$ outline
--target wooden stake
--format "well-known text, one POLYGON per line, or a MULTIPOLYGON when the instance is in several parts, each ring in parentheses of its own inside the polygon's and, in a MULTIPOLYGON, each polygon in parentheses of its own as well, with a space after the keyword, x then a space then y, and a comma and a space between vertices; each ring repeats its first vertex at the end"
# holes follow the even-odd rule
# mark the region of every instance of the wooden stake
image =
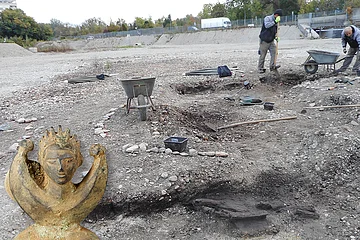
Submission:
POLYGON ((272 119, 268 119, 256 120, 243 122, 231 124, 229 125, 218 127, 218 130, 229 128, 230 128, 242 125, 249 124, 253 124, 263 122, 271 122, 275 121, 290 120, 295 119, 298 117, 296 116, 292 116, 290 117, 278 118, 272 119))

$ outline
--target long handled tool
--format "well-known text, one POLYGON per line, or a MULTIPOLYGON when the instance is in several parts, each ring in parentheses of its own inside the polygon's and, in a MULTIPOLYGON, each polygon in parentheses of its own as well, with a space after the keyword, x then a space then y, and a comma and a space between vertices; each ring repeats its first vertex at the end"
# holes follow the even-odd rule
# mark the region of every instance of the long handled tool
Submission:
POLYGON ((274 69, 275 67, 274 71, 278 79, 280 79, 280 75, 276 67, 276 65, 278 54, 278 44, 279 28, 279 21, 277 24, 276 38, 275 36, 276 42, 276 48, 274 62, 274 69))
POLYGON ((276 121, 289 120, 295 119, 298 117, 296 116, 289 116, 291 117, 286 117, 271 119, 265 119, 249 121, 236 123, 224 126, 218 127, 217 129, 219 130, 223 129, 236 127, 241 125, 250 124, 254 124, 262 122, 272 122, 276 121))

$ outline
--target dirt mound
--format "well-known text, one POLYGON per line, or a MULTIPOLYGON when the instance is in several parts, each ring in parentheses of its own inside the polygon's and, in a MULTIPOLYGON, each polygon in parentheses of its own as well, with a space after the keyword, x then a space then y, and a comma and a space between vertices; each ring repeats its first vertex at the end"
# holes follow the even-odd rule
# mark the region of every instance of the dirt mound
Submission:
MULTIPOLYGON (((87 40, 81 40, 71 41, 67 40, 55 42, 50 42, 42 43, 37 46, 40 51, 43 47, 54 46, 61 47, 63 46, 73 50, 84 51, 93 51, 116 50, 120 48, 135 47, 143 47, 151 45, 159 46, 174 45, 217 44, 238 44, 258 42, 259 36, 260 28, 241 28, 243 29, 221 30, 207 30, 196 32, 155 35, 142 35, 136 36, 114 37, 102 38, 87 40)), ((299 29, 295 26, 281 26, 279 33, 281 40, 290 40, 301 39, 302 35, 299 29)))
POLYGON ((14 43, 0 43, 0 57, 16 57, 29 56, 33 54, 33 53, 26 49, 14 43))
MULTIPOLYGON (((156 41, 155 45, 175 45, 210 44, 223 44, 242 43, 259 42, 259 37, 260 28, 241 28, 243 29, 238 29, 215 31, 205 31, 207 30, 197 32, 176 34, 164 34, 156 41)), ((285 40, 290 40, 299 39, 303 37, 299 29, 295 26, 281 26, 279 31, 280 39, 285 40)))

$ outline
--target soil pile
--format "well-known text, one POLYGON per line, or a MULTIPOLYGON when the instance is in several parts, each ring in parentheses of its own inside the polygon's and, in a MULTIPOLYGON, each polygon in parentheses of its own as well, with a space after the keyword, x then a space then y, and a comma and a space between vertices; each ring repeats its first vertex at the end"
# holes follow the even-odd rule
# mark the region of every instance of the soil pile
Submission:
POLYGON ((0 43, 0 57, 6 58, 7 57, 18 57, 29 56, 33 55, 33 53, 14 43, 0 43))

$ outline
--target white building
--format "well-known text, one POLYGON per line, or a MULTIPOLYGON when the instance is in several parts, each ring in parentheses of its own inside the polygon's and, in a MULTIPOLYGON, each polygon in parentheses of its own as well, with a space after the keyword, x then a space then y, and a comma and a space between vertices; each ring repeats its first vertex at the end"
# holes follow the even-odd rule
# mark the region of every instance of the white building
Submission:
POLYGON ((0 0, 0 12, 6 9, 16 9, 17 7, 16 0, 0 0))

